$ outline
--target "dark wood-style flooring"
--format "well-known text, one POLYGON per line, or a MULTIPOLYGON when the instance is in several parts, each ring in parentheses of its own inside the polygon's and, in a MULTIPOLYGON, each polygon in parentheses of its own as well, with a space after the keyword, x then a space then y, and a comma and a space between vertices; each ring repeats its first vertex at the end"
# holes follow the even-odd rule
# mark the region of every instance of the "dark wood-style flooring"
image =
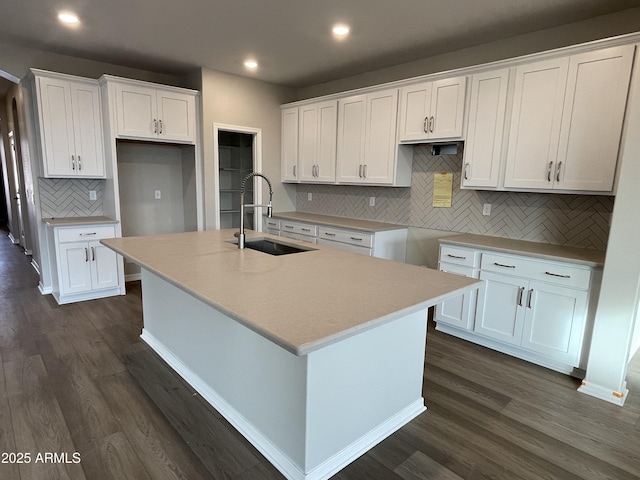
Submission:
MULTIPOLYGON (((6 230, 0 232, 0 451, 1 460, 11 460, 7 453, 30 453, 32 463, 0 463, 0 479, 16 480, 53 479, 231 479, 244 480, 281 479, 281 475, 246 441, 138 340, 142 324, 140 284, 127 284, 128 295, 63 306, 57 305, 51 296, 40 295, 30 259, 8 240, 6 230), (46 461, 46 454, 58 454, 57 461, 46 461), (80 463, 74 463, 74 452, 79 454, 80 463)), ((427 479, 431 480, 476 479, 640 479, 640 358, 632 362, 627 382, 632 394, 623 408, 577 393, 577 380, 436 332, 430 327, 425 362, 424 396, 429 410, 333 477, 342 480, 427 479)))

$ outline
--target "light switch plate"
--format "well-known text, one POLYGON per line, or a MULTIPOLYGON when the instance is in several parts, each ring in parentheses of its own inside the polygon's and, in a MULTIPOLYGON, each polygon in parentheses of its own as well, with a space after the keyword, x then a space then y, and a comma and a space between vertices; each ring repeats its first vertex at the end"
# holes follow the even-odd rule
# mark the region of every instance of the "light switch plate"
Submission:
POLYGON ((374 207, 375 205, 375 197, 373 196, 371 196, 369 200, 369 205, 370 207, 374 207))
POLYGON ((97 198, 96 191, 94 190, 90 190, 89 193, 89 200, 91 201, 95 201, 97 198))
POLYGON ((483 206, 483 209, 482 214, 485 216, 489 216, 491 213, 491 204, 487 203, 486 202, 483 206))
POLYGON ((310 192, 308 192, 308 201, 312 201, 312 193, 310 192))
POLYGON ((161 199, 161 190, 155 190, 155 199, 157 200, 161 199))

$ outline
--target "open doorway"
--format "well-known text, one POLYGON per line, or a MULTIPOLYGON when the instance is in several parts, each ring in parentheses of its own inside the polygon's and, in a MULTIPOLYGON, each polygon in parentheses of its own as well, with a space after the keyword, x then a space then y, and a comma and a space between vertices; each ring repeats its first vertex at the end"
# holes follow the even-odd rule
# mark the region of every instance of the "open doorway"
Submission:
MULTIPOLYGON (((214 161, 218 174, 216 178, 216 196, 217 200, 216 223, 219 229, 239 228, 240 223, 240 192, 242 180, 251 173, 261 171, 261 133, 259 129, 215 124, 214 129, 214 161)), ((262 189, 261 182, 250 181, 245 186, 245 203, 259 203, 262 198, 262 189)), ((261 230, 260 212, 248 208, 245 212, 244 224, 250 229, 261 230)))

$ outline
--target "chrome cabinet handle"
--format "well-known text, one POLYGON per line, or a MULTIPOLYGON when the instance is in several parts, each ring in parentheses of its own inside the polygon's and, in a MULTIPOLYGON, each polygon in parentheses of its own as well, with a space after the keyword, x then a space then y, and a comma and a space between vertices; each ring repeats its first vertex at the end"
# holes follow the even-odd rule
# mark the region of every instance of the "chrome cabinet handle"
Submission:
POLYGON ((363 167, 362 163, 360 166, 359 164, 359 177, 362 178, 363 178, 362 172, 363 168, 363 167))
POLYGON ((317 174, 317 165, 314 165, 313 168, 313 176, 315 177, 319 176, 317 174))
POLYGON ((92 236, 97 235, 97 232, 88 232, 84 233, 80 233, 79 236, 92 236))
POLYGON ((335 237, 336 235, 337 234, 327 232, 323 233, 327 236, 335 237))
POLYGON ((517 306, 523 306, 522 301, 523 294, 525 289, 525 287, 521 287, 518 290, 517 306))
POLYGON ((162 120, 160 120, 158 121, 159 127, 159 132, 157 133, 162 134, 163 132, 163 124, 162 120))
POLYGON ((553 161, 549 162, 548 170, 547 174, 547 178, 550 183, 551 181, 551 174, 553 162, 551 162, 553 161))
POLYGON ((75 170, 75 156, 73 155, 71 155, 72 163, 72 170, 76 171, 75 170))
POLYGON ((452 258, 465 260, 467 258, 463 256, 458 256, 450 254, 447 254, 448 257, 452 258))
POLYGON ((293 168, 293 176, 296 177, 296 165, 294 165, 293 168))
POLYGON ((465 163, 464 174, 464 180, 468 180, 468 172, 469 162, 465 163))
POLYGON ((95 247, 91 247, 92 257, 92 261, 94 261, 95 263, 96 257, 95 247))
POLYGON ((356 241, 363 241, 363 238, 360 238, 351 236, 350 239, 356 241))
POLYGON ((293 229, 294 227, 295 226, 288 225, 284 225, 285 228, 293 229))
POLYGON ((435 119, 433 116, 430 118, 429 127, 430 133, 433 133, 434 129, 435 119))
POLYGON ((561 169, 562 161, 560 161, 557 166, 556 175, 556 182, 560 182, 560 173, 561 169))
POLYGON ((312 231, 308 228, 301 228, 302 231, 308 232, 312 231))
POLYGON ((531 309, 531 303, 533 292, 535 290, 531 289, 528 291, 527 304, 527 308, 531 309))
POLYGON ((423 124, 423 129, 425 133, 429 133, 429 126, 428 128, 429 116, 425 117, 423 124))
POLYGON ((548 275, 561 278, 571 278, 571 276, 570 275, 556 274, 551 272, 545 271, 545 274, 548 275))
POLYGON ((494 261, 494 265, 505 268, 516 268, 516 266, 512 265, 508 265, 502 264, 495 262, 494 261))
POLYGON ((363 166, 363 178, 367 178, 367 166, 365 163, 363 166))
POLYGON ((86 247, 84 248, 85 252, 85 262, 88 262, 89 260, 88 252, 88 248, 86 247))
POLYGON ((157 134, 158 132, 158 124, 156 119, 153 119, 154 127, 154 133, 157 134))
POLYGON ((78 160, 78 170, 80 171, 82 168, 81 158, 79 154, 77 158, 78 160))

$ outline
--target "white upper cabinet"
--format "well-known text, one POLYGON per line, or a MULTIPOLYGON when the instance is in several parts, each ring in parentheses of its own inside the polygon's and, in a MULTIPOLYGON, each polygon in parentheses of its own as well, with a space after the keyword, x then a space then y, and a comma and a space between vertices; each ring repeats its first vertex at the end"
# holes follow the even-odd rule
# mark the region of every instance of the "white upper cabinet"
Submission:
POLYGON ((116 130, 118 138, 146 139, 146 140, 192 144, 196 142, 196 103, 195 99, 197 92, 188 90, 145 83, 108 79, 108 83, 113 83, 113 90, 115 97, 116 119, 116 130))
POLYGON ((497 188, 499 184, 503 150, 503 139, 509 76, 509 68, 472 75, 471 84, 471 89, 466 136, 464 151, 464 160, 462 176, 462 187, 474 187, 497 188))
POLYGON ((504 185, 508 188, 542 190, 612 192, 634 53, 634 45, 599 50, 519 67, 516 71, 516 80, 504 185))
POLYGON ((613 187, 627 97, 629 87, 634 51, 634 46, 628 45, 572 56, 569 65, 567 89, 561 126, 560 141, 553 188, 568 190, 603 191, 611 191, 613 187))
POLYGON ((396 137, 398 89, 392 89, 348 97, 338 101, 337 169, 336 178, 337 183, 410 186, 412 152, 399 148, 396 137))
POLYGON ((336 171, 336 145, 337 123, 337 100, 329 101, 311 104, 299 107, 298 154, 299 181, 309 183, 335 183, 336 171))
POLYGON ((298 120, 299 114, 298 107, 286 108, 281 110, 281 180, 284 182, 298 182, 298 176, 297 165, 298 157, 298 120))
POLYGON ((514 187, 526 189, 544 189, 550 187, 554 173, 553 169, 557 155, 569 59, 561 58, 524 65, 516 69, 514 98, 508 145, 507 160, 505 176, 505 187, 514 187))
POLYGON ((462 134, 466 81, 466 77, 462 76, 408 86, 401 88, 401 96, 399 142, 417 142, 461 138, 462 134))
POLYGON ((105 161, 100 92, 97 81, 40 71, 34 71, 37 100, 38 123, 43 154, 42 174, 46 177, 72 177, 103 178, 105 174, 105 161))

